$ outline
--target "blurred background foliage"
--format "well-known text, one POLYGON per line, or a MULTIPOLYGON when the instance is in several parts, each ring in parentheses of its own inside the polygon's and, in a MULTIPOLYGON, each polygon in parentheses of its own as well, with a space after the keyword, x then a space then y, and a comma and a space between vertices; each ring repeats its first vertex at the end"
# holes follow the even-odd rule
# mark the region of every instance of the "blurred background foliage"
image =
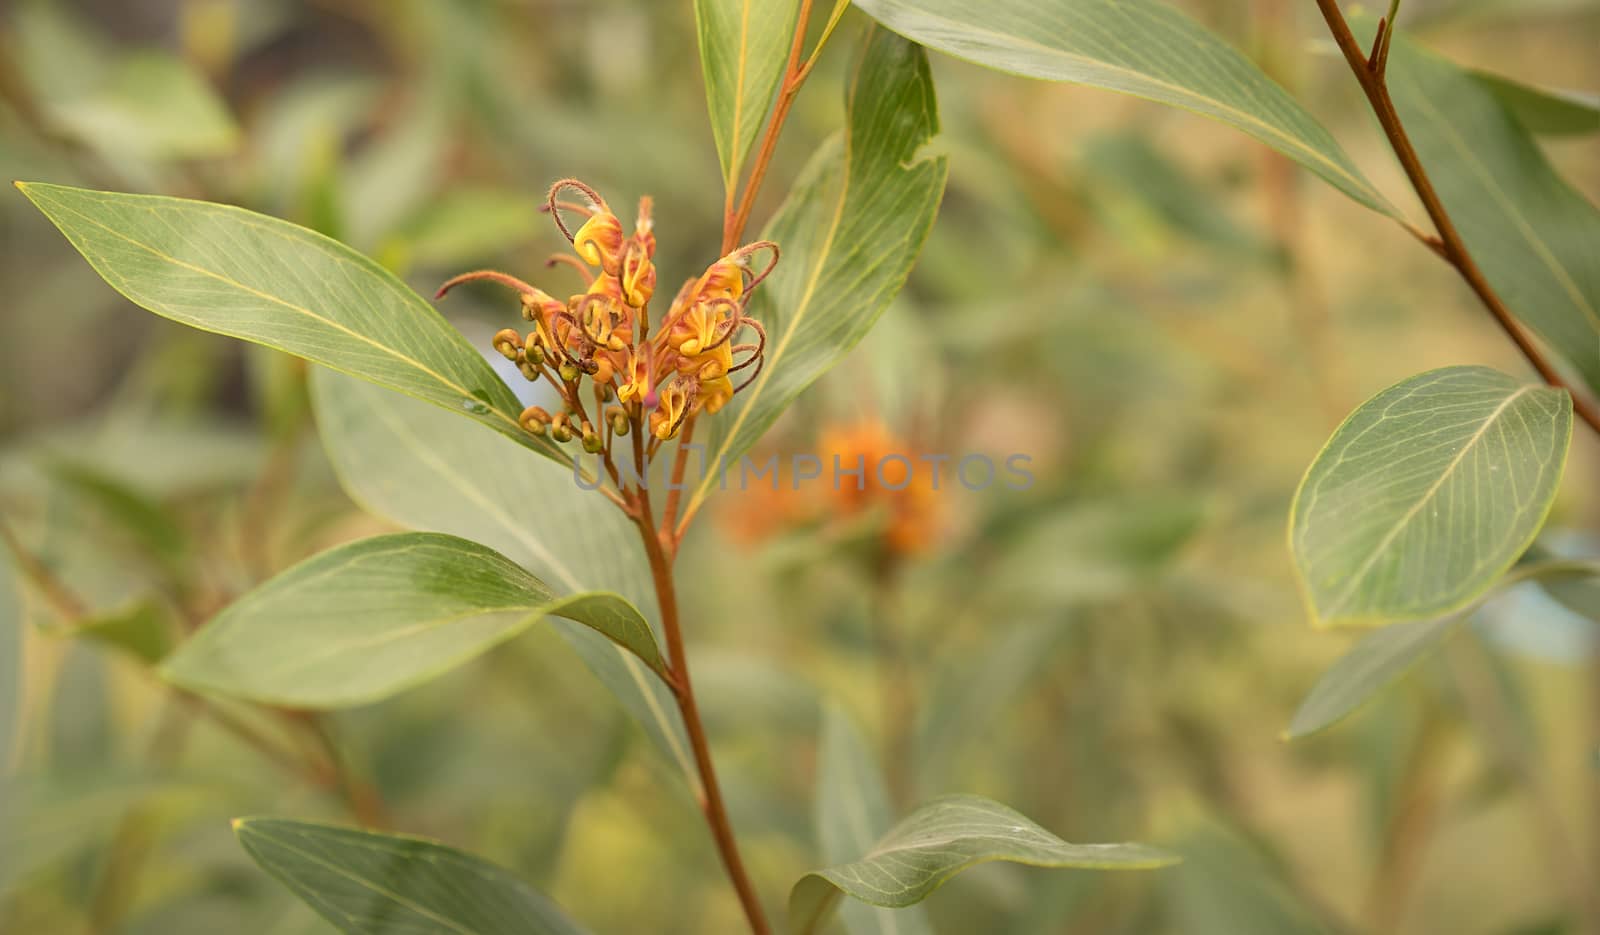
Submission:
MULTIPOLYGON (((1240 135, 1180 112, 1081 88, 1023 82, 934 56, 951 178, 940 220, 907 289, 865 344, 804 397, 764 444, 773 453, 883 451, 1029 456, 1034 486, 838 497, 820 490, 726 492, 691 537, 680 569, 702 701, 749 863, 770 903, 816 859, 812 780, 820 699, 838 701, 873 737, 900 802, 957 790, 1001 798, 1074 842, 1141 837, 1185 852, 1181 869, 1126 877, 989 866, 955 880, 927 904, 940 933, 1574 933, 1559 880, 1600 880, 1600 647, 1594 624, 1531 590, 1489 604, 1469 637, 1334 731, 1289 746, 1278 739, 1298 701, 1354 637, 1309 630, 1291 579, 1282 526, 1295 482, 1343 413, 1380 388, 1427 367, 1475 361, 1522 373, 1516 354, 1446 268, 1405 235, 1240 135)), ((285 767, 149 677, 146 661, 242 591, 315 550, 382 528, 343 495, 316 441, 299 363, 140 313, 101 284, 21 197, 0 197, 0 511, 13 537, 83 605, 76 621, 9 567, 0 576, 0 932, 330 932, 245 858, 226 821, 244 813, 369 820, 444 839, 516 868, 597 932, 735 932, 740 920, 695 807, 671 768, 552 632, 536 631, 437 682, 382 705, 323 718, 245 709, 223 712, 250 731, 339 752, 345 780, 285 767)), ((454 271, 486 264, 557 282, 571 271, 540 269, 560 236, 534 209, 551 179, 578 173, 620 204, 654 194, 664 283, 703 267, 719 242, 722 197, 687 0, 9 0, 0 4, 0 176, 229 201, 316 228, 371 254, 425 292, 454 271)), ((1462 63, 1553 88, 1600 88, 1600 5, 1582 0, 1413 0, 1402 25, 1462 63)), ((1183 6, 1264 64, 1319 115, 1392 198, 1407 192, 1308 2, 1193 0, 1183 6)), ((757 216, 771 212, 802 161, 834 127, 858 15, 852 13, 799 102, 757 216)), ((1565 553, 1600 553, 1600 444, 1580 431, 1546 540, 1565 553)), ((1600 191, 1600 133, 1543 136, 1555 164, 1590 198, 1600 191)), ((444 310, 482 345, 516 313, 487 290, 444 310)))

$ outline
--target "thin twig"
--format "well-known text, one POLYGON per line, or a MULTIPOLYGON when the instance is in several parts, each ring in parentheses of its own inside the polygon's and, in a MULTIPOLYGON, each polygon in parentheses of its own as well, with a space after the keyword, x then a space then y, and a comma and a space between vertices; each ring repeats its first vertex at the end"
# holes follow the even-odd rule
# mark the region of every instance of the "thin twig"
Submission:
POLYGON ((694 695, 680 622, 671 562, 656 526, 647 488, 641 485, 637 491, 640 510, 636 520, 648 558, 662 619, 675 695, 693 753, 703 792, 701 806, 728 876, 734 887, 754 935, 769 935, 771 930, 753 885, 744 866, 726 809, 709 749, 709 745, 694 695))
POLYGON ((805 37, 813 0, 801 0, 793 42, 772 116, 766 128, 759 151, 736 207, 731 186, 726 201, 722 253, 727 254, 738 246, 774 153, 779 136, 790 109, 817 57, 803 59, 805 37))
POLYGON ((1569 385, 1494 290, 1471 255, 1426 172, 1394 106, 1385 80, 1384 65, 1387 54, 1387 39, 1374 45, 1377 57, 1371 60, 1362 50, 1335 0, 1316 0, 1320 10, 1336 42, 1361 87, 1396 156, 1437 231, 1441 256, 1452 265, 1541 377, 1550 385, 1568 392, 1577 415, 1600 434, 1600 405, 1569 385))

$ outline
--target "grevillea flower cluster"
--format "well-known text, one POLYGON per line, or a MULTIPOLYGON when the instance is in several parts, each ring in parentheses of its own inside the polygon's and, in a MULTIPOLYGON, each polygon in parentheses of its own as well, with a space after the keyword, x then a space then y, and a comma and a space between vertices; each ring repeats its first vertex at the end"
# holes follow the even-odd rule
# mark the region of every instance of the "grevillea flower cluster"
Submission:
POLYGON ((563 405, 555 414, 538 405, 525 408, 519 421, 528 432, 563 443, 578 438, 584 451, 610 457, 613 439, 648 430, 647 458, 700 414, 714 414, 761 373, 766 347, 766 330, 746 313, 752 293, 777 263, 778 248, 768 240, 748 244, 715 261, 698 277, 685 282, 660 320, 652 325, 649 312, 657 281, 651 199, 641 198, 633 231, 629 234, 598 192, 573 178, 553 185, 545 207, 573 247, 574 256, 561 254, 547 264, 573 266, 582 277, 587 289, 561 300, 511 275, 493 270, 470 271, 444 283, 437 298, 464 282, 487 279, 518 291, 523 316, 532 330, 503 329, 494 336, 493 346, 531 381, 547 380, 559 393, 563 405), (568 229, 562 211, 586 217, 575 233, 568 229), (580 194, 582 202, 560 200, 568 191, 580 194), (753 270, 753 257, 767 257, 760 271, 753 270))

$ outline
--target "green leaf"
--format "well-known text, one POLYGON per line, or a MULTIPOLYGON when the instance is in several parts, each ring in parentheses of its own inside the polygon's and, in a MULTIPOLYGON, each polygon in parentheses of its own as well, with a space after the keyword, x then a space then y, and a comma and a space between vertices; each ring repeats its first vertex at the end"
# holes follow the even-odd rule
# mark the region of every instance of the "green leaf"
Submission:
POLYGON ((1573 365, 1593 390, 1600 392, 1600 210, 1558 176, 1533 139, 1488 87, 1464 70, 1402 38, 1395 39, 1387 78, 1395 103, 1423 165, 1473 257, 1509 308, 1573 365))
POLYGON ((1319 625, 1378 624, 1443 616, 1467 606, 1505 572, 1532 542, 1554 501, 1571 435, 1571 401, 1565 392, 1539 384, 1523 384, 1488 367, 1462 366, 1431 371, 1400 382, 1364 403, 1338 428, 1303 478, 1289 517, 1290 545, 1313 622, 1319 625))
POLYGON ((242 846, 256 862, 346 935, 389 935, 433 933, 456 935, 581 935, 582 930, 553 903, 504 869, 470 854, 423 838, 375 833, 315 823, 265 818, 244 818, 232 823, 242 846))
MULTIPOLYGON (((731 464, 758 439, 794 398, 863 338, 905 282, 937 213, 947 174, 947 159, 923 157, 919 150, 939 131, 934 89, 925 54, 919 47, 883 30, 871 30, 846 93, 848 129, 813 158, 764 235, 782 247, 782 262, 757 294, 758 317, 769 332, 763 373, 710 422, 707 465, 731 464)), ((690 496, 687 512, 696 509, 717 482, 717 471, 707 470, 690 496)))
MULTIPOLYGON (((368 511, 406 527, 459 535, 496 549, 563 594, 600 589, 622 594, 652 622, 657 616, 654 590, 636 529, 616 507, 596 492, 576 490, 572 472, 545 459, 531 458, 513 442, 424 403, 318 367, 312 372, 313 403, 323 444, 346 492, 368 511)), ((696 776, 686 737, 672 694, 635 655, 579 624, 555 620, 556 628, 693 784, 696 776)))
POLYGON ((1526 129, 1535 134, 1549 136, 1565 136, 1584 135, 1600 131, 1600 95, 1532 86, 1497 74, 1474 70, 1471 76, 1491 91, 1504 107, 1508 109, 1526 129))
POLYGON ((1315 733, 1334 724, 1353 712, 1373 696, 1405 674, 1416 662, 1442 644, 1466 619, 1466 614, 1455 614, 1435 620, 1413 622, 1383 628, 1368 635, 1324 673, 1295 713, 1283 739, 1294 740, 1315 733))
POLYGON ((393 236, 383 252, 398 252, 407 263, 432 268, 460 267, 529 243, 542 228, 538 225, 541 200, 520 192, 485 187, 454 189, 441 195, 415 214, 393 236))
POLYGON ((797 23, 798 1, 792 0, 694 0, 701 61, 713 134, 726 185, 730 190, 738 183, 745 159, 767 117, 784 70, 797 23))
POLYGON ((161 662, 172 649, 174 631, 167 611, 157 602, 147 599, 133 602, 114 610, 93 615, 61 630, 62 635, 82 638, 126 652, 147 665, 155 665, 161 662))
POLYGON ((1006 861, 1039 867, 1114 870, 1153 869, 1177 863, 1178 857, 1151 846, 1130 843, 1083 845, 1069 844, 1015 811, 993 801, 976 796, 960 795, 935 799, 917 809, 876 843, 860 860, 809 873, 796 884, 790 895, 790 911, 793 930, 804 935, 818 931, 831 913, 841 894, 881 907, 900 908, 920 902, 952 876, 969 867, 985 862, 1006 861))
POLYGON ((531 436, 517 424, 522 406, 481 355, 426 302, 377 264, 333 240, 284 221, 228 206, 164 197, 98 192, 40 183, 18 183, 18 188, 46 214, 109 284, 137 305, 178 322, 277 348, 430 402, 483 423, 530 448, 564 460, 552 443, 531 436))
MULTIPOLYGON (((890 830, 893 818, 886 784, 871 750, 845 712, 830 705, 824 712, 819 745, 814 820, 822 860, 832 865, 845 864, 870 851, 875 843, 890 830)), ((841 908, 842 919, 850 935, 916 935, 933 932, 921 906, 898 910, 873 907, 851 901, 841 908)))
POLYGON ((618 595, 595 591, 559 597, 540 580, 494 550, 467 540, 433 533, 399 533, 358 541, 311 557, 243 596, 223 611, 174 653, 161 670, 167 680, 193 690, 300 708, 335 708, 379 700, 451 669, 552 614, 583 623, 634 653, 659 675, 664 671, 653 635, 639 612, 618 595))
POLYGON ((961 0, 856 0, 857 5, 885 26, 924 45, 990 68, 1026 77, 1090 85, 1184 108, 1230 125, 1289 156, 1365 206, 1392 216, 1398 213, 1354 165, 1328 132, 1306 111, 1250 61, 1182 13, 1156 0, 988 0, 982 4, 961 0))
POLYGON ((210 158, 227 155, 238 146, 239 130, 223 102, 201 74, 181 59, 160 53, 139 53, 119 62, 93 91, 50 102, 46 108, 48 119, 69 136, 105 154, 150 159, 210 158))

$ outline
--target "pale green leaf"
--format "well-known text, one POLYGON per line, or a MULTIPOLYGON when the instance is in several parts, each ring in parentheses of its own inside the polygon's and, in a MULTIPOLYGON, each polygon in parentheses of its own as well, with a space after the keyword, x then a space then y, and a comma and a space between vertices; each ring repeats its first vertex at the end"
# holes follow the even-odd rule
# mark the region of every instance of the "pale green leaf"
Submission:
MULTIPOLYGON (((512 559, 561 594, 600 589, 622 594, 650 621, 657 619, 655 594, 636 529, 615 506, 597 492, 578 490, 571 469, 529 456, 513 442, 424 403, 318 367, 312 374, 313 403, 323 444, 347 493, 367 510, 407 527, 457 535, 485 544, 512 559)), ((556 620, 556 628, 692 782, 695 773, 682 723, 671 693, 636 656, 579 624, 556 620)))
POLYGON ((1461 366, 1427 372, 1390 387, 1360 406, 1337 430, 1302 479, 1290 515, 1290 546, 1313 621, 1321 625, 1376 624, 1439 617, 1463 608, 1492 585, 1533 541, 1553 502, 1564 464, 1572 426, 1571 400, 1564 392, 1539 384, 1524 384, 1487 367, 1461 366))
MULTIPOLYGON (((823 715, 818 755, 814 822, 822 860, 831 865, 847 864, 872 850, 874 844, 890 830, 893 819, 888 790, 873 753, 847 714, 835 707, 828 707, 823 715)), ((933 931, 922 907, 885 909, 850 900, 839 912, 850 935, 916 935, 933 931)))
POLYGON ((148 666, 160 663, 172 649, 174 629, 170 615, 161 604, 150 598, 131 602, 112 610, 94 614, 60 630, 61 635, 81 638, 128 653, 148 666))
POLYGON ((1154 0, 954 0, 856 0, 857 5, 889 28, 927 46, 990 68, 1027 77, 1089 85, 1184 108, 1229 124, 1297 161, 1360 203, 1389 215, 1397 212, 1365 178, 1331 136, 1308 112, 1250 61, 1175 8, 1154 0))
POLYGON ((18 187, 49 217, 110 285, 137 305, 182 323, 277 348, 414 396, 479 421, 526 446, 561 459, 550 442, 530 436, 516 421, 523 408, 481 355, 426 302, 377 264, 335 241, 289 223, 234 207, 165 197, 98 192, 40 183, 18 183, 18 187))
POLYGON ((1420 158, 1468 248, 1489 281, 1510 309, 1574 366, 1593 390, 1600 392, 1600 210, 1557 175, 1529 133, 1485 85, 1464 70, 1410 42, 1396 38, 1387 73, 1395 103, 1420 158))
POLYGON ((558 596, 540 580, 496 551, 464 539, 433 533, 402 533, 361 540, 311 557, 239 598, 173 653, 160 670, 168 681, 192 690, 299 708, 335 708, 379 700, 457 666, 552 614, 589 626, 633 653, 659 674, 664 670, 649 625, 623 597, 601 591, 558 596))
MULTIPOLYGON (((947 159, 925 157, 918 151, 939 131, 934 89, 925 54, 919 47, 881 29, 871 30, 846 94, 848 129, 842 141, 835 139, 813 158, 764 236, 782 247, 782 261, 757 294, 757 316, 769 332, 764 371, 721 412, 709 420, 708 465, 731 464, 757 440, 796 396, 860 341, 905 282, 937 213, 947 173, 947 159)), ((697 508, 717 482, 717 470, 707 470, 691 496, 689 510, 697 508)))
POLYGON ((504 869, 470 854, 424 838, 376 833, 309 822, 249 817, 233 822, 241 845, 257 863, 346 935, 581 935, 582 930, 553 903, 504 869))
POLYGON ((977 796, 959 795, 931 800, 898 824, 859 860, 809 873, 796 884, 789 899, 793 930, 804 935, 818 931, 843 894, 880 907, 899 908, 919 903, 948 879, 970 866, 991 861, 1006 861, 1039 867, 1114 870, 1153 869, 1177 863, 1177 857, 1154 847, 1134 843, 1081 845, 1068 843, 1006 806, 977 796))
POLYGON ((798 0, 694 0, 701 61, 713 134, 726 185, 731 189, 737 184, 745 159, 767 117, 785 67, 797 23, 798 0))
POLYGON ((181 59, 160 53, 139 53, 116 64, 93 91, 48 102, 46 117, 66 134, 104 154, 152 159, 185 159, 225 156, 237 148, 239 130, 225 105, 203 75, 181 59))
POLYGON ((1325 672, 1294 714, 1284 739, 1297 739, 1329 727, 1353 712, 1377 693, 1398 679, 1424 656, 1443 644, 1465 620, 1465 615, 1457 614, 1435 620, 1411 622, 1383 628, 1369 634, 1325 672))
POLYGON ((1414 622, 1385 627, 1365 637, 1325 672, 1295 713, 1283 739, 1294 740, 1321 730, 1341 720, 1406 673, 1416 662, 1443 644, 1469 616, 1489 598, 1520 582, 1536 580, 1546 591, 1564 603, 1563 596, 1577 597, 1588 591, 1600 594, 1600 562, 1543 557, 1535 561, 1525 561, 1499 580, 1492 588, 1459 612, 1435 620, 1414 622))
POLYGON ((1600 95, 1539 87, 1523 83, 1507 77, 1482 71, 1473 71, 1472 76, 1491 91, 1528 131, 1544 136, 1572 136, 1600 132, 1600 95))

